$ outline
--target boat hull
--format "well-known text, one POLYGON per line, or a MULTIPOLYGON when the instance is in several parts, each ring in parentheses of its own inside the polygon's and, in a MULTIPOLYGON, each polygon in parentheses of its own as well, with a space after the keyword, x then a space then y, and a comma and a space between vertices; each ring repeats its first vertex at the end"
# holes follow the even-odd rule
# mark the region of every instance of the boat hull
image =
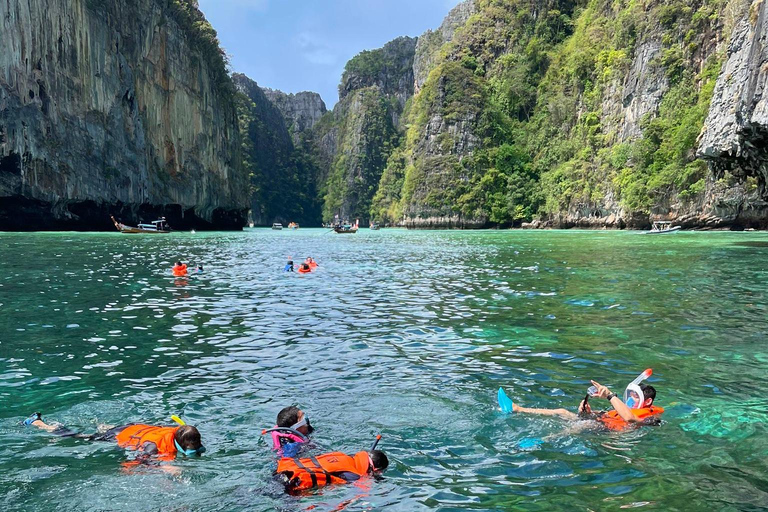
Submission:
POLYGON ((676 226, 671 228, 662 230, 658 230, 654 231, 653 230, 645 232, 644 234, 652 235, 667 234, 673 233, 677 232, 681 230, 681 226, 676 226))

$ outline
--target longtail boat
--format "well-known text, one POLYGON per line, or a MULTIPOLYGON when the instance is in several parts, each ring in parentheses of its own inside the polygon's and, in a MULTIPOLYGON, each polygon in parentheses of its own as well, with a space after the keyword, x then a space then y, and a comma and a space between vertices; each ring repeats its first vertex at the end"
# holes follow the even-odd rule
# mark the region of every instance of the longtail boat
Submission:
POLYGON ((127 234, 149 233, 154 234, 166 234, 170 233, 170 229, 165 218, 164 217, 148 224, 141 223, 136 227, 126 225, 119 222, 112 216, 110 216, 117 230, 122 233, 127 234))

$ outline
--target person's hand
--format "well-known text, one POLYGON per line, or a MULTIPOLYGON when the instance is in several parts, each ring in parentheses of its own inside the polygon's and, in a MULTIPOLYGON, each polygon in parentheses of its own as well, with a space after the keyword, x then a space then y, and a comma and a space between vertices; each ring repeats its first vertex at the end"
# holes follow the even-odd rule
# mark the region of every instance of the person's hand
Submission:
POLYGON ((608 396, 611 392, 606 386, 604 386, 593 380, 591 380, 591 382, 597 389, 597 396, 600 398, 607 398, 608 396))
POLYGON ((585 400, 582 400, 580 404, 579 403, 578 412, 580 413, 585 412, 589 414, 593 413, 591 407, 587 401, 585 404, 585 400))

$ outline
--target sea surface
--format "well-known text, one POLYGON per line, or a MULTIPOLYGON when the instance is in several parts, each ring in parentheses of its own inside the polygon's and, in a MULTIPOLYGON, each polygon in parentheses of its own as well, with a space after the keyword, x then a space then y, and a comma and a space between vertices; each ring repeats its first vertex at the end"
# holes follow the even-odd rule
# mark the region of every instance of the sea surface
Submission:
POLYGON ((239 233, 180 233, 144 236, 113 233, 1 233, 0 247, 0 511, 237 511, 350 510, 426 511, 479 510, 764 510, 768 505, 768 240, 766 233, 688 232, 653 237, 634 232, 560 231, 362 231, 352 236, 321 231, 252 229, 239 233), (356 486, 340 486, 302 497, 287 496, 271 477, 276 459, 260 430, 274 425, 277 411, 291 403, 303 407, 315 428, 318 450, 354 452, 370 448, 377 433, 392 464, 383 479, 356 486), (621 394, 627 383, 649 366, 665 423, 624 432, 604 432, 554 418, 501 414, 495 401, 500 386, 521 406, 575 409, 593 378, 621 394), (111 444, 56 437, 18 423, 36 410, 46 419, 86 433, 130 422, 169 424, 172 413, 199 427, 208 451, 200 458, 178 458, 172 464, 130 465, 133 456, 111 444), (287 258, 298 260, 312 255, 321 266, 309 276, 281 272, 287 258), (176 259, 204 264, 204 274, 175 279, 169 270, 176 259))

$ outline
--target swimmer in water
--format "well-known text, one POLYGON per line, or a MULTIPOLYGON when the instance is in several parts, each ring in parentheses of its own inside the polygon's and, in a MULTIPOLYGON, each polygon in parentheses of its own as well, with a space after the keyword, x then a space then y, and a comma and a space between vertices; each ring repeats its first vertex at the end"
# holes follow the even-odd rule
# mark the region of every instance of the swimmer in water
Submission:
POLYGON ((378 475, 388 467, 389 462, 385 453, 375 448, 382 436, 378 436, 370 451, 361 451, 352 456, 339 452, 334 452, 308 458, 284 457, 279 460, 275 474, 279 481, 284 485, 287 492, 291 494, 334 484, 345 484, 358 481, 365 477, 378 475))
POLYGON ((652 373, 650 368, 626 387, 623 401, 616 393, 611 392, 609 388, 595 381, 591 381, 593 385, 590 391, 580 403, 576 413, 563 408, 553 409, 525 408, 510 402, 506 409, 502 402, 502 395, 507 400, 503 390, 499 389, 499 399, 502 409, 517 413, 560 417, 567 420, 596 420, 608 429, 615 430, 621 430, 632 425, 656 425, 660 423, 660 415, 664 412, 663 408, 653 405, 657 393, 653 386, 639 383, 652 373), (613 410, 595 412, 588 402, 590 396, 607 399, 613 410))
POLYGON ((293 406, 283 408, 278 414, 276 421, 276 426, 271 429, 265 430, 264 433, 271 432, 273 447, 281 456, 294 457, 298 455, 299 451, 303 448, 310 442, 309 435, 315 432, 306 414, 300 408, 293 406))
POLYGON ((173 275, 177 277, 187 276, 187 265, 181 262, 182 261, 177 261, 175 265, 172 269, 173 275))
POLYGON ((131 424, 110 428, 103 432, 90 435, 76 432, 58 424, 48 424, 43 421, 40 413, 35 413, 22 423, 26 426, 32 426, 46 431, 58 436, 84 439, 90 441, 98 441, 115 442, 122 448, 129 450, 140 452, 142 457, 155 457, 161 460, 170 460, 176 457, 179 453, 187 456, 200 455, 205 451, 200 434, 196 427, 189 425, 161 426, 155 426, 144 424, 131 424))
POLYGON ((284 268, 284 272, 294 272, 294 264, 293 260, 289 260, 285 266, 284 268))

